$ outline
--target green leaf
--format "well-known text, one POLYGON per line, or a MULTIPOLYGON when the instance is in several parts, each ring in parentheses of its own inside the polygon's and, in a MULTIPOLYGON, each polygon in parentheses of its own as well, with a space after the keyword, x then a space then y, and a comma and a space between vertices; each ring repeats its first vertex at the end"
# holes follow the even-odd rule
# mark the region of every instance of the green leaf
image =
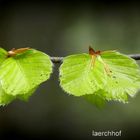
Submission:
POLYGON ((6 94, 2 88, 0 84, 0 106, 4 106, 4 105, 8 104, 15 99, 15 97, 11 95, 6 94))
POLYGON ((93 104, 99 108, 105 107, 104 106, 106 102, 104 98, 100 95, 100 91, 98 91, 98 93, 90 95, 86 95, 82 96, 85 97, 83 98, 87 100, 86 101, 90 102, 92 104, 93 104))
POLYGON ((132 97, 137 93, 140 88, 140 71, 139 67, 134 59, 131 58, 125 55, 121 54, 117 52, 108 52, 110 53, 104 52, 106 53, 102 53, 101 56, 103 60, 108 66, 111 71, 112 71, 111 75, 107 76, 107 83, 105 86, 104 91, 106 92, 105 96, 107 100, 116 100, 124 102, 127 102, 128 98, 127 95, 129 95, 132 97))
POLYGON ((18 95, 17 98, 23 101, 28 101, 30 96, 35 92, 38 87, 34 87, 36 88, 32 89, 27 93, 22 95, 18 95))
POLYGON ((115 51, 106 51, 102 52, 98 51, 99 52, 91 52, 91 54, 82 54, 72 55, 64 58, 63 63, 60 68, 60 84, 61 86, 66 92, 75 96, 90 95, 90 94, 99 95, 107 100, 115 100, 125 102, 127 102, 128 98, 128 94, 129 95, 133 97, 140 88, 140 71, 139 67, 136 62, 136 61, 125 55, 119 53, 115 51))
POLYGON ((97 61, 95 64, 95 70, 93 67, 91 61, 91 56, 88 54, 79 54, 75 55, 72 55, 64 58, 63 63, 60 68, 60 84, 64 90, 70 94, 77 96, 85 95, 88 94, 92 94, 102 88, 103 88, 104 84, 105 82, 106 84, 106 76, 104 71, 104 67, 100 61, 97 61))
POLYGON ((0 67, 0 76, 1 86, 2 88, 7 94, 15 96, 17 95, 21 95, 30 94, 31 90, 35 88, 43 82, 49 79, 50 75, 52 72, 52 63, 48 55, 45 54, 39 51, 32 49, 31 49, 21 53, 15 55, 15 56, 7 58, 4 60, 0 67))
POLYGON ((7 57, 7 53, 6 50, 5 50, 2 48, 0 48, 0 66, 6 58, 7 57))
MULTIPOLYGON (((13 100, 14 100, 14 97, 11 95, 6 94, 4 91, 1 86, 1 81, 0 84, 0 107, 2 105, 3 106, 9 103, 13 100)), ((2 48, 0 48, 0 66, 6 58, 7 52, 2 48)))

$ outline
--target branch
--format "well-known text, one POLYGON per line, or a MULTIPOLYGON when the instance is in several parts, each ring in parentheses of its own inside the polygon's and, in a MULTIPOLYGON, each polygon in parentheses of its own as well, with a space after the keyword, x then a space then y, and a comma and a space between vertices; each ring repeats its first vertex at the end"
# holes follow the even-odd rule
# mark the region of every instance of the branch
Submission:
POLYGON ((63 58, 65 57, 51 57, 51 61, 54 63, 62 63, 63 62, 63 58))
MULTIPOLYGON (((62 63, 63 62, 63 58, 65 57, 51 57, 51 61, 54 63, 62 63)), ((136 60, 140 60, 140 54, 131 54, 129 55, 128 56, 136 60)))
POLYGON ((131 54, 129 55, 128 56, 136 60, 140 60, 140 54, 131 54))

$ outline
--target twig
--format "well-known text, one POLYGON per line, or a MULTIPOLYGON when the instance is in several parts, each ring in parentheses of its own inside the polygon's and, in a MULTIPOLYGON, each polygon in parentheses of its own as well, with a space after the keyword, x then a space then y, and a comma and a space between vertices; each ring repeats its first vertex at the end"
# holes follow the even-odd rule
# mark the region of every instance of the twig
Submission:
MULTIPOLYGON (((54 63, 62 63, 63 62, 63 58, 65 57, 51 57, 51 61, 54 63)), ((140 60, 140 54, 131 54, 129 55, 128 56, 136 60, 140 60)))
POLYGON ((128 56, 136 60, 140 60, 140 54, 131 54, 129 55, 128 56))
POLYGON ((54 63, 62 63, 63 62, 63 58, 65 57, 51 57, 51 61, 54 63))

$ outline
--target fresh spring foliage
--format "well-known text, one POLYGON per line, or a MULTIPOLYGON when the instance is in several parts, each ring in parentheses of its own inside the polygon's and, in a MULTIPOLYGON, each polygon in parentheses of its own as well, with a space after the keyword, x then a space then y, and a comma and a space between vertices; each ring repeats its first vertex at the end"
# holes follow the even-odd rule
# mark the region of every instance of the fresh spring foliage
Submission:
POLYGON ((129 57, 118 52, 114 51, 105 51, 101 52, 99 51, 95 52, 91 47, 89 50, 89 54, 78 54, 69 56, 64 58, 63 63, 60 68, 60 84, 61 86, 66 92, 75 96, 83 96, 83 97, 99 106, 103 104, 105 100, 115 100, 119 101, 124 102, 124 103, 128 101, 128 95, 132 97, 135 95, 140 88, 140 71, 139 67, 136 63, 136 61, 129 57))
POLYGON ((4 105, 7 104, 16 98, 20 98, 22 100, 27 100, 28 98, 35 90, 41 83, 49 79, 50 75, 52 72, 52 63, 48 55, 47 55, 42 52, 32 49, 28 48, 14 49, 8 52, 1 48, 0 49, 0 105, 4 105))
MULTIPOLYGON (((128 96, 134 97, 134 96, 140 88, 140 69, 135 60, 131 58, 116 51, 95 51, 91 48, 89 48, 89 54, 84 53, 82 54, 71 55, 64 58, 62 65, 60 67, 60 86, 69 94, 82 97, 90 102, 91 102, 100 107, 104 105, 105 101, 113 100, 120 101, 124 103, 128 102, 128 96)), ((41 52, 34 49, 28 48, 13 49, 8 52, 0 47, 0 105, 5 105, 17 98, 22 100, 26 100, 29 98, 42 82, 48 80, 52 72, 52 68, 53 66, 49 56, 41 52)))

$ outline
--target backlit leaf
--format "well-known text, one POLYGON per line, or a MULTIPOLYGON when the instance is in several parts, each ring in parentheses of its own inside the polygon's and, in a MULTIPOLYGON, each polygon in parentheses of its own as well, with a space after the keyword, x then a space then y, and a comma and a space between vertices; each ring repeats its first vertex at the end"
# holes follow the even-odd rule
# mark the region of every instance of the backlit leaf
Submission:
POLYGON ((5 95, 13 96, 14 98, 17 97, 22 99, 25 100, 29 97, 42 82, 44 82, 49 79, 50 75, 52 72, 52 63, 48 55, 47 55, 42 52, 33 49, 24 49, 26 50, 25 52, 23 48, 16 51, 15 52, 17 53, 11 53, 10 51, 10 55, 7 55, 8 53, 2 49, 0 49, 0 81, 1 85, 0 90, 1 91, 0 93, 2 96, 2 98, 6 97, 5 95))
POLYGON ((98 51, 97 52, 93 51, 88 54, 82 54, 72 55, 64 58, 63 63, 60 68, 60 84, 61 86, 66 92, 75 96, 90 95, 90 94, 99 95, 106 99, 107 100, 115 100, 125 102, 127 102, 128 98, 128 94, 129 95, 133 97, 137 92, 140 88, 140 70, 135 60, 127 56, 115 51, 106 51, 102 52, 98 51))
POLYGON ((99 93, 88 95, 83 96, 85 100, 86 99, 89 103, 93 104, 99 108, 105 107, 104 106, 106 102, 103 96, 100 95, 100 91, 97 92, 99 93))
POLYGON ((0 107, 2 105, 3 106, 7 104, 8 104, 15 99, 15 97, 11 95, 5 93, 0 84, 0 107))

